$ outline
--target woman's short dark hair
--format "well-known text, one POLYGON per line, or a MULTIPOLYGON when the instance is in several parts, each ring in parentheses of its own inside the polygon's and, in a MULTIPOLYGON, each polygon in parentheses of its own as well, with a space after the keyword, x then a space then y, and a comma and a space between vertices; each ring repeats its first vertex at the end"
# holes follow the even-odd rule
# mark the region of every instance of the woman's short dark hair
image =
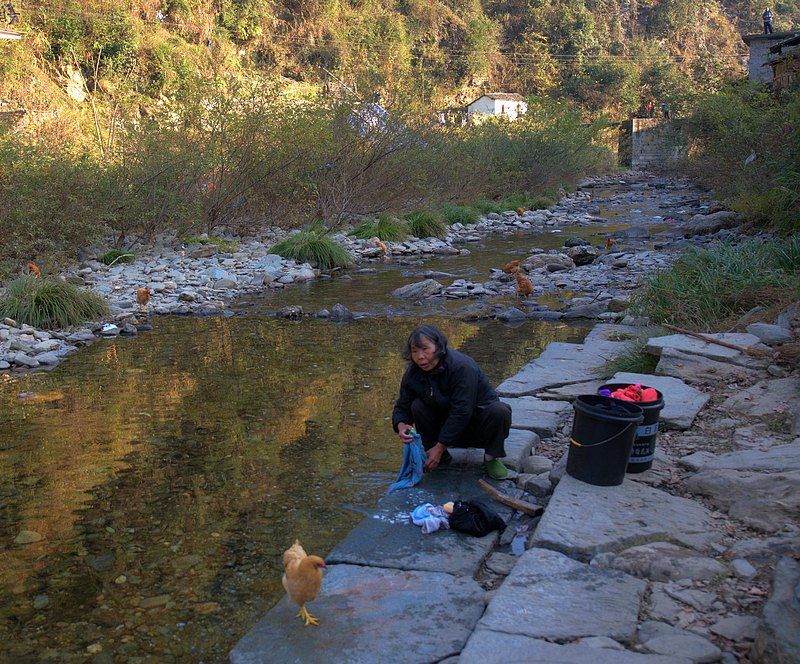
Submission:
POLYGON ((406 347, 403 354, 403 358, 409 361, 412 361, 411 351, 412 347, 420 347, 422 343, 423 337, 429 340, 436 346, 435 357, 440 358, 446 356, 448 340, 444 333, 434 326, 429 324, 423 324, 414 329, 409 336, 407 342, 406 347))

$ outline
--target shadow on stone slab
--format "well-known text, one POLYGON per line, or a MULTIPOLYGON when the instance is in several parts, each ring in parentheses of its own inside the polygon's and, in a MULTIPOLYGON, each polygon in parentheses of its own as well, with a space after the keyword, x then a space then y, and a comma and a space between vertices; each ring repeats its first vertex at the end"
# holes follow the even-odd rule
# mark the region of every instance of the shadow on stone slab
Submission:
POLYGON ((459 658, 459 664, 486 664, 494 662, 501 662, 505 664, 604 664, 692 664, 690 659, 636 653, 576 644, 561 645, 520 635, 508 634, 478 628, 473 634, 459 658))
POLYGON ((321 594, 307 608, 321 623, 317 626, 305 626, 297 615, 297 607, 285 597, 246 635, 238 642, 230 654, 231 664, 260 664, 298 662, 305 664, 344 662, 355 664, 430 663, 457 654, 465 644, 484 609, 484 592, 472 578, 457 578, 447 574, 415 572, 336 565, 325 574, 321 594))
POLYGON ((516 429, 531 430, 543 439, 553 437, 568 418, 573 412, 572 406, 565 401, 556 401, 544 400, 531 396, 522 396, 518 398, 502 398, 501 400, 509 405, 512 409, 512 428, 516 429))
MULTIPOLYGON (((326 561, 333 564, 344 563, 405 570, 444 572, 458 576, 472 577, 497 540, 498 531, 479 538, 454 531, 441 529, 429 534, 423 534, 420 527, 413 525, 410 520, 410 512, 419 505, 426 503, 438 505, 457 500, 480 500, 500 515, 507 524, 514 510, 495 501, 478 486, 477 481, 484 473, 473 465, 465 466, 454 463, 426 475, 416 487, 388 494, 381 498, 373 515, 365 519, 326 557, 326 561)), ((491 483, 502 491, 518 497, 520 493, 510 481, 496 482, 491 483)))

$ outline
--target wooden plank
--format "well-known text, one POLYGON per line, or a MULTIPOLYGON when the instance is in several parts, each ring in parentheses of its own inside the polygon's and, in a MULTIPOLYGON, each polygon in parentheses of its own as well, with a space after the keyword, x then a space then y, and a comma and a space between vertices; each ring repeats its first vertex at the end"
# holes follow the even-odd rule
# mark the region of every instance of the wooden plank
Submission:
POLYGON ((544 511, 543 507, 532 503, 511 497, 501 492, 489 484, 485 480, 478 480, 478 485, 498 501, 516 510, 531 516, 541 516, 544 511))

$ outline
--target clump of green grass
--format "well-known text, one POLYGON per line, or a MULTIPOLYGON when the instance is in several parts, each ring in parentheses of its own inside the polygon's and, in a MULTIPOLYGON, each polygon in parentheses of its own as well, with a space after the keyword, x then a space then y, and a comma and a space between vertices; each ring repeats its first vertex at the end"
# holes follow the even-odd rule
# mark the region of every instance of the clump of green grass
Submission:
POLYGON ((307 263, 323 269, 330 269, 336 267, 345 267, 353 263, 352 255, 340 245, 330 238, 312 229, 299 232, 273 246, 270 252, 296 261, 300 263, 307 263))
POLYGON ((618 372, 626 372, 652 374, 658 362, 658 358, 653 355, 646 352, 647 337, 643 337, 633 341, 625 346, 625 349, 617 356, 607 361, 602 367, 601 372, 603 378, 609 378, 618 372))
POLYGON ((483 215, 494 212, 497 213, 502 212, 505 208, 499 203, 490 199, 480 199, 472 203, 472 207, 478 210, 483 215))
POLYGON ((477 223, 480 218, 481 214, 479 210, 470 206, 460 206, 448 205, 443 208, 443 215, 448 225, 459 223, 466 225, 471 225, 477 223))
POLYGON ((518 208, 522 208, 526 210, 546 209, 556 201, 554 199, 545 195, 536 195, 527 193, 517 194, 505 197, 500 204, 503 210, 515 210, 518 208))
POLYGON ((109 307, 105 300, 97 294, 79 289, 73 285, 48 277, 38 278, 26 275, 9 283, 0 304, 0 317, 9 317, 20 323, 27 324, 40 329, 60 329, 79 325, 87 321, 101 319, 108 315, 109 307))
POLYGON ((409 229, 406 223, 402 220, 386 214, 381 214, 376 221, 365 222, 352 231, 352 235, 360 239, 367 239, 375 237, 382 241, 400 241, 406 238, 409 233, 409 229))
POLYGON ((667 323, 688 329, 714 331, 726 328, 743 314, 757 306, 768 308, 787 305, 796 299, 800 288, 800 236, 796 235, 790 238, 778 238, 766 241, 759 239, 707 249, 695 249, 686 253, 669 268, 653 275, 632 299, 632 307, 635 312, 648 317, 655 323, 667 323))
POLYGON ((441 239, 445 237, 447 233, 447 227, 440 214, 430 211, 417 211, 408 214, 405 219, 411 234, 419 238, 435 237, 441 239))
POLYGON ((99 261, 106 265, 110 265, 118 263, 128 263, 133 261, 135 257, 134 254, 117 249, 113 249, 98 258, 99 261))
POLYGON ((201 236, 195 236, 184 238, 182 241, 186 244, 212 244, 218 247, 222 253, 227 253, 237 251, 239 247, 238 242, 227 240, 221 237, 212 235, 203 235, 201 236))

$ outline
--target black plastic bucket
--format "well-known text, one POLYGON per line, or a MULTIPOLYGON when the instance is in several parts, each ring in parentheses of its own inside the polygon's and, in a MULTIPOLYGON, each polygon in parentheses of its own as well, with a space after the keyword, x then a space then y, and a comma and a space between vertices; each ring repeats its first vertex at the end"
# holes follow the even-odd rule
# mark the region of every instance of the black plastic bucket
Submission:
MULTIPOLYGON (((644 418, 637 430, 627 468, 627 473, 641 473, 651 468, 654 458, 660 413, 664 406, 663 394, 657 390, 658 397, 656 401, 642 402, 633 402, 643 410, 644 418)), ((618 383, 603 385, 597 390, 609 390, 612 394, 615 390, 627 388, 629 384, 618 383)), ((643 390, 648 386, 642 385, 643 390)))
POLYGON ((598 395, 579 395, 573 404, 574 418, 567 461, 566 471, 570 476, 593 485, 604 486, 615 486, 621 484, 624 478, 637 428, 644 416, 641 408, 636 404, 598 395))

